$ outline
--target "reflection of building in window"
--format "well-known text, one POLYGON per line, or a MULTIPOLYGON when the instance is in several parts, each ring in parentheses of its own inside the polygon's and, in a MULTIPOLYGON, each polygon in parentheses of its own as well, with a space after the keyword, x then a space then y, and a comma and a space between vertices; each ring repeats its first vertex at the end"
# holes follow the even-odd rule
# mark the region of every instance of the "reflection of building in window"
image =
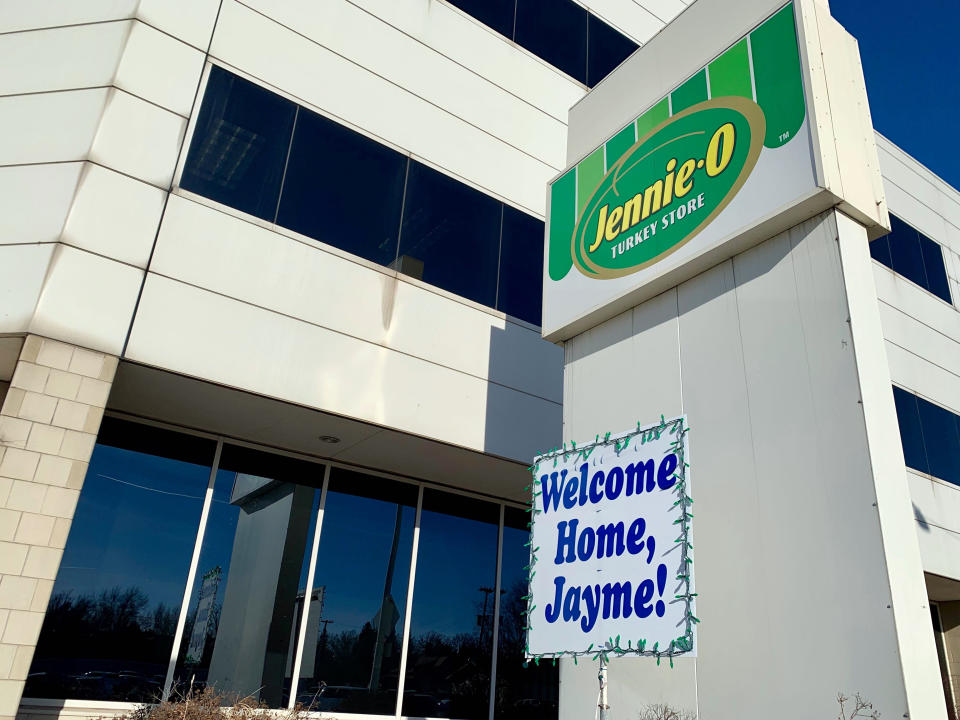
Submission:
POLYGON ((196 664, 201 661, 203 656, 209 629, 213 620, 215 603, 222 572, 219 566, 212 569, 203 575, 201 587, 194 616, 194 621, 186 656, 186 664, 196 664))

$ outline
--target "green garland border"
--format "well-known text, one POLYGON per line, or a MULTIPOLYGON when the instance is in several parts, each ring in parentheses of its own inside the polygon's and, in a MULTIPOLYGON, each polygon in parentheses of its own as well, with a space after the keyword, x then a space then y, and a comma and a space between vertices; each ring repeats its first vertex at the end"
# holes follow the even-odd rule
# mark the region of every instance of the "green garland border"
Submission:
POLYGON ((597 434, 595 441, 579 447, 572 441, 541 455, 528 469, 533 477, 531 484, 524 489, 532 492, 528 508, 531 516, 527 526, 532 533, 533 517, 543 511, 536 508, 536 498, 542 493, 537 490, 537 476, 540 465, 553 459, 553 467, 561 457, 565 463, 572 454, 574 463, 582 457, 585 461, 597 448, 613 445, 616 454, 627 448, 634 437, 640 436, 641 444, 658 439, 665 432, 675 436, 669 447, 678 457, 678 466, 672 477, 676 479, 673 489, 677 498, 672 507, 679 508, 680 516, 672 523, 679 526, 679 535, 674 542, 681 545, 681 556, 675 579, 681 581, 682 592, 675 595, 675 599, 685 601, 684 632, 662 650, 658 642, 648 649, 646 639, 628 640, 626 647, 621 645, 621 637, 611 638, 600 647, 595 648, 593 643, 584 651, 562 651, 555 653, 531 654, 529 648, 530 619, 534 610, 531 585, 536 569, 538 547, 532 547, 532 535, 526 544, 530 549, 528 592, 523 598, 526 602, 524 631, 526 635, 524 668, 532 659, 538 667, 541 659, 552 659, 555 666, 558 658, 571 657, 577 665, 578 658, 588 656, 608 662, 611 654, 617 657, 629 654, 640 656, 656 657, 658 667, 663 657, 669 658, 670 668, 674 666, 673 658, 690 652, 694 649, 694 626, 701 622, 693 613, 692 605, 697 594, 691 591, 692 544, 690 540, 692 514, 689 508, 694 503, 687 490, 687 473, 689 466, 685 453, 684 439, 690 429, 681 417, 668 420, 662 415, 658 424, 644 427, 638 421, 636 429, 613 438, 608 431, 602 438, 597 434))

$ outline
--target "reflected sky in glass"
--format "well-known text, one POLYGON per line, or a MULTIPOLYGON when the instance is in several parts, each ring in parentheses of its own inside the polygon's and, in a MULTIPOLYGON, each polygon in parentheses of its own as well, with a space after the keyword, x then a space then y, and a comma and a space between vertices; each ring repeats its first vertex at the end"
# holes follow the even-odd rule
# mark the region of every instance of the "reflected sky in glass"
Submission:
POLYGON ((66 697, 126 701, 152 700, 160 693, 171 647, 210 471, 208 466, 163 455, 175 455, 192 460, 207 454, 212 461, 213 444, 166 431, 137 427, 135 439, 126 434, 127 424, 107 418, 93 452, 34 659, 27 697, 66 697))
POLYGON ((439 717, 487 718, 494 606, 499 507, 493 504, 425 489, 424 495, 412 616, 403 714, 439 717))

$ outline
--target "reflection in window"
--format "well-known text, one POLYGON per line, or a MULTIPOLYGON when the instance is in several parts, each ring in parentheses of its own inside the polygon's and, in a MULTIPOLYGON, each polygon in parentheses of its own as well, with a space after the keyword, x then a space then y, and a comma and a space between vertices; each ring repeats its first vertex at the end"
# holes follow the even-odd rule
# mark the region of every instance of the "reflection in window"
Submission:
POLYGON ((395 711, 417 496, 417 487, 335 468, 331 473, 318 552, 314 584, 315 601, 311 604, 298 689, 298 701, 311 710, 393 715, 395 711))
POLYGON ((952 303, 941 246, 894 215, 890 215, 891 230, 889 234, 870 243, 870 251, 873 258, 895 272, 936 295, 948 303, 952 303))
POLYGON ((161 695, 215 448, 215 442, 105 417, 90 463, 39 639, 25 693, 27 697, 68 698, 142 702, 155 700, 161 695))
POLYGON ((488 716, 499 512, 497 505, 425 489, 424 494, 402 715, 484 720, 488 716))
POLYGON ((536 325, 541 323, 544 238, 544 223, 538 219, 504 204, 501 240, 499 285, 496 309, 536 325))
POLYGON ((495 304, 502 203, 418 162, 410 161, 400 240, 399 260, 410 258, 421 264, 423 281, 488 306, 495 304))
POLYGON ((581 6, 570 0, 517 0, 514 41, 582 83, 587 81, 586 65, 587 55, 587 21, 589 13, 581 6))
POLYGON ((282 97, 213 65, 181 180, 181 187, 265 220, 274 221, 285 160, 287 156, 296 109, 296 105, 282 97))
POLYGON ((405 156, 316 113, 301 109, 298 114, 277 220, 278 224, 383 265, 391 265, 396 257, 401 204, 407 160, 405 156))
POLYGON ((540 321, 543 223, 475 189, 322 116, 297 105, 214 66, 181 182, 184 188, 265 219, 425 282, 539 325, 540 321), (230 163, 225 156, 238 153, 235 142, 223 143, 221 121, 225 117, 260 128, 262 150, 243 152, 244 160, 230 163))
POLYGON ((223 450, 191 602, 190 621, 185 632, 175 679, 175 692, 210 685, 231 696, 256 698, 272 707, 285 707, 288 701, 297 625, 305 600, 306 579, 323 470, 319 465, 253 450, 227 445, 223 450))
POLYGON ((500 720, 555 720, 558 716, 559 668, 549 661, 538 665, 531 663, 524 669, 525 633, 524 629, 528 575, 527 567, 530 561, 529 534, 527 527, 528 512, 513 508, 505 508, 501 570, 501 596, 495 702, 495 719, 500 720))
POLYGON ((946 409, 897 387, 893 387, 894 395, 906 466, 955 484, 960 485, 960 417, 946 409))

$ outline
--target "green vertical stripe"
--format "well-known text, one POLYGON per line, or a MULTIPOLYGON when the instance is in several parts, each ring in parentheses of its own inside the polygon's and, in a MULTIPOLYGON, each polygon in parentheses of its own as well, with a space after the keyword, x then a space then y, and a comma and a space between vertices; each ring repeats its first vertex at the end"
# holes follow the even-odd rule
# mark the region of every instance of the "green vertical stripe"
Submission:
POLYGON ((556 282, 563 279, 572 267, 571 245, 576 221, 576 170, 572 169, 552 183, 550 190, 549 242, 548 269, 549 277, 556 282))
POLYGON ((631 124, 612 137, 606 144, 606 164, 607 170, 615 164, 618 159, 635 143, 636 139, 634 125, 631 124))
POLYGON ((603 145, 577 164, 577 215, 580 213, 605 174, 604 161, 604 147, 603 145))
POLYGON ((664 121, 668 119, 669 115, 669 103, 667 98, 665 97, 636 120, 637 136, 638 139, 642 138, 651 130, 664 121))
POLYGON ((764 112, 767 124, 765 146, 771 148, 779 147, 787 142, 795 135, 803 121, 805 113, 802 79, 795 27, 793 4, 792 2, 751 33, 750 40, 756 90, 756 100, 764 112))
POLYGON ((753 99, 752 85, 751 81, 747 41, 745 37, 708 65, 711 98, 727 96, 738 96, 753 99))
POLYGON ((674 115, 683 110, 696 104, 707 100, 706 72, 702 69, 677 88, 671 94, 671 110, 674 115))

